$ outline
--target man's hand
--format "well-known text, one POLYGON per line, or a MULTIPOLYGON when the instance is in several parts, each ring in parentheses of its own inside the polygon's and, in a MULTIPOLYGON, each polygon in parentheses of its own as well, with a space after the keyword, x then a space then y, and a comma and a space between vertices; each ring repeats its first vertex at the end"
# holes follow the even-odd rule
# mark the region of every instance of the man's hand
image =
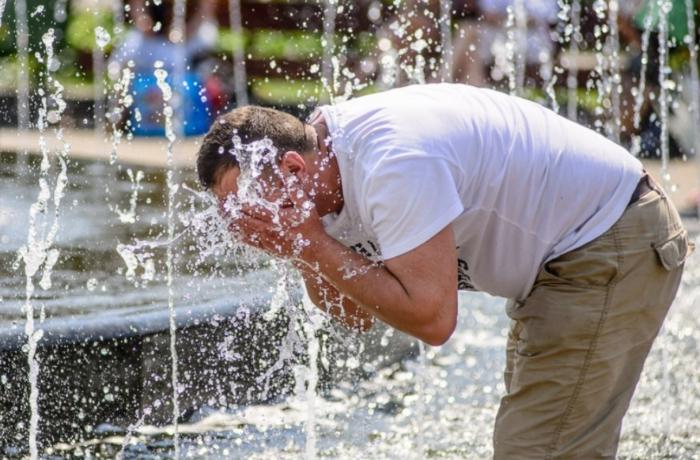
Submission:
POLYGON ((312 272, 319 274, 355 305, 375 317, 432 345, 441 345, 450 337, 455 328, 457 315, 457 258, 452 228, 450 224, 428 241, 409 252, 378 265, 342 245, 326 233, 315 207, 295 178, 290 177, 284 182, 288 198, 276 216, 262 206, 244 206, 232 221, 231 228, 244 242, 278 257, 296 260, 307 265, 312 272))
POLYGON ((287 259, 301 258, 303 252, 309 248, 322 237, 327 235, 313 203, 303 189, 298 179, 291 174, 284 180, 285 192, 285 197, 276 214, 260 204, 245 204, 241 206, 240 210, 232 220, 229 229, 245 243, 262 250, 276 257, 287 259))

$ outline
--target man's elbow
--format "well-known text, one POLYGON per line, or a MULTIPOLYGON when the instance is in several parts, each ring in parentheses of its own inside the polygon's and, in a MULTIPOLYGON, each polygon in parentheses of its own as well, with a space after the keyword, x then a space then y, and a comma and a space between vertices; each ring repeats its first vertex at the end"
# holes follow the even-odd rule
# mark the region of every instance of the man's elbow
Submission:
POLYGON ((433 319, 421 329, 420 334, 416 336, 428 345, 435 346, 440 346, 447 342, 454 332, 457 324, 457 306, 456 301, 453 303, 449 303, 447 307, 440 309, 433 319))

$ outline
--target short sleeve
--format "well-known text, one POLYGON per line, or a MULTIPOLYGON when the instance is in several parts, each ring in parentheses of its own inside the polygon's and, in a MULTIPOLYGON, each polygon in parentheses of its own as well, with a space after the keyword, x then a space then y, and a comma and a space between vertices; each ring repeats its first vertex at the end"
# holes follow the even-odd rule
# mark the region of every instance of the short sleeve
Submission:
POLYGON ((363 201, 366 222, 370 225, 380 247, 383 259, 387 260, 413 250, 433 237, 459 216, 464 208, 457 189, 456 181, 447 161, 439 158, 404 156, 379 163, 369 172, 365 182, 363 201))

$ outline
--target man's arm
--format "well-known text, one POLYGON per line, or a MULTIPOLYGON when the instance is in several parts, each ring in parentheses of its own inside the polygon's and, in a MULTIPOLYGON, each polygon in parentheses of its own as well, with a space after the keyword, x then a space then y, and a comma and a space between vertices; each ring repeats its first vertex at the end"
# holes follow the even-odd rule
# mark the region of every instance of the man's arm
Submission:
POLYGON ((301 260, 322 274, 342 293, 348 297, 365 311, 394 327, 412 335, 432 345, 441 345, 450 337, 456 325, 457 313, 457 260, 452 227, 448 226, 427 242, 405 254, 386 261, 384 266, 377 265, 339 243, 324 232, 316 234, 316 239, 301 253, 301 260))
POLYGON ((322 274, 337 290, 366 312, 394 327, 418 338, 431 345, 441 345, 450 337, 456 325, 457 311, 457 257, 452 226, 448 225, 429 240, 407 253, 384 261, 384 265, 379 265, 347 248, 328 235, 313 204, 295 178, 285 183, 292 205, 280 209, 276 220, 272 219, 268 212, 258 206, 248 206, 232 221, 231 228, 243 241, 278 257, 294 259, 307 265, 311 271, 322 274))
POLYGON ((356 330, 364 332, 370 329, 374 323, 374 316, 373 316, 350 300, 347 296, 342 295, 335 286, 323 278, 322 274, 312 271, 307 264, 297 262, 295 265, 303 277, 307 292, 311 300, 319 309, 332 316, 350 329, 356 330))

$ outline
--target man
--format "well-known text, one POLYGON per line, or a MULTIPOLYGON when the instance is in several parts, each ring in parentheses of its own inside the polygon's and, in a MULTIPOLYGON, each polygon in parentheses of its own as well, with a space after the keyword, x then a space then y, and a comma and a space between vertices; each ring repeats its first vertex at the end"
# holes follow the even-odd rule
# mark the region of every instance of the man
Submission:
POLYGON ((622 421, 646 357, 679 285, 683 264, 690 250, 687 235, 671 202, 643 170, 641 164, 618 145, 534 103, 487 90, 460 85, 441 84, 407 87, 319 108, 308 125, 282 112, 254 107, 240 108, 220 118, 205 138, 198 159, 199 180, 218 196, 236 234, 244 241, 279 257, 293 259, 303 272, 312 301, 352 327, 367 328, 375 318, 435 346, 446 342, 456 326, 458 289, 476 289, 511 299, 507 311, 513 322, 507 345, 506 389, 497 418, 494 440, 495 459, 614 458, 622 421), (247 200, 254 181, 262 205, 247 200), (261 138, 275 143, 267 154, 261 138), (252 166, 263 168, 251 175, 252 166))

